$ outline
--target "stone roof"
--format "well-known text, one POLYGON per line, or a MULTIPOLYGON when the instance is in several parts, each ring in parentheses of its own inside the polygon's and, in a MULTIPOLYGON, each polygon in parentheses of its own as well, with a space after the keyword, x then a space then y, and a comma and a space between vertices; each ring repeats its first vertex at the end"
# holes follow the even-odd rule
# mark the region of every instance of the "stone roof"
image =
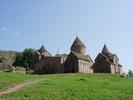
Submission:
POLYGON ((74 55, 79 59, 87 61, 90 61, 87 55, 86 56, 79 54, 81 53, 72 52, 70 52, 74 55))
POLYGON ((62 57, 62 55, 60 54, 56 54, 55 57, 62 57))
POLYGON ((45 56, 52 56, 46 49, 43 44, 40 49, 39 48, 38 52, 45 56))
POLYGON ((37 51, 43 51, 41 52, 46 51, 46 49, 43 44, 40 49, 37 51))
POLYGON ((114 63, 111 61, 114 57, 114 55, 111 55, 107 56, 102 53, 99 54, 102 55, 106 60, 107 61, 110 63, 114 63))
POLYGON ((105 43, 104 46, 102 50, 102 53, 105 54, 110 54, 110 52, 105 43))
POLYGON ((82 47, 86 48, 84 44, 79 38, 80 37, 76 37, 76 38, 71 47, 71 49, 74 48, 78 47, 82 47))
POLYGON ((101 54, 102 55, 106 57, 106 59, 107 59, 112 62, 112 59, 115 57, 119 60, 116 54, 111 53, 107 47, 105 43, 102 51, 101 54))
MULTIPOLYGON (((107 61, 112 64, 114 64, 113 60, 114 58, 115 56, 118 60, 119 62, 119 60, 116 54, 112 54, 110 53, 109 55, 105 55, 102 53, 99 54, 102 55, 104 58, 105 56, 106 61, 107 61)), ((120 65, 120 64, 119 63, 119 65, 120 65)))

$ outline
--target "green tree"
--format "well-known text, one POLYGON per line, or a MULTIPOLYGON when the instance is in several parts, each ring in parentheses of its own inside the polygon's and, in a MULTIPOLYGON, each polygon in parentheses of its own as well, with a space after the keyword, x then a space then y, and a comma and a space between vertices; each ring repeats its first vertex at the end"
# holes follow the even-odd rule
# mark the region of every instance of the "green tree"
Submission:
POLYGON ((0 63, 4 62, 3 61, 1 57, 0 59, 0 63))
POLYGON ((127 74, 129 77, 133 77, 133 71, 131 70, 129 70, 127 74))
POLYGON ((62 56, 67 57, 68 55, 69 54, 64 54, 66 53, 62 54, 62 56))
POLYGON ((23 53, 21 52, 17 53, 16 52, 16 57, 14 62, 13 65, 14 66, 22 66, 22 61, 23 53))
POLYGON ((14 61, 13 66, 21 66, 26 68, 33 69, 32 65, 33 63, 33 58, 35 54, 35 53, 34 49, 25 49, 24 51, 16 54, 15 63, 14 61))
POLYGON ((0 57, 0 63, 2 63, 4 59, 3 57, 0 57))

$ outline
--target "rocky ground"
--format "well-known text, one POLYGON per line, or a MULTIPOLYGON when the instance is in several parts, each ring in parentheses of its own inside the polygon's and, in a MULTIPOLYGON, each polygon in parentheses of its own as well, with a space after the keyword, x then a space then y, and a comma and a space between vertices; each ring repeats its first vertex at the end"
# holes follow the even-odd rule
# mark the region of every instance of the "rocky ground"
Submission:
POLYGON ((17 52, 15 51, 8 51, 0 50, 0 70, 6 70, 10 68, 11 66, 12 68, 12 63, 14 62, 15 58, 17 52))

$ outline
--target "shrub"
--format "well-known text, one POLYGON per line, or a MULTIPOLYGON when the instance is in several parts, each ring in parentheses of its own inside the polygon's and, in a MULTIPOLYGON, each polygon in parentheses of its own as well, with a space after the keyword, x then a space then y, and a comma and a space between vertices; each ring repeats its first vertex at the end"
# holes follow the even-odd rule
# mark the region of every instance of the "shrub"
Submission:
POLYGON ((0 57, 0 63, 2 63, 4 59, 5 58, 0 57))
POLYGON ((24 51, 16 54, 15 63, 14 61, 13 66, 21 66, 26 68, 33 69, 32 65, 33 63, 33 58, 35 54, 35 50, 33 49, 25 49, 24 51))
POLYGON ((128 70, 130 71, 126 74, 130 77, 133 77, 133 71, 131 70, 128 70))

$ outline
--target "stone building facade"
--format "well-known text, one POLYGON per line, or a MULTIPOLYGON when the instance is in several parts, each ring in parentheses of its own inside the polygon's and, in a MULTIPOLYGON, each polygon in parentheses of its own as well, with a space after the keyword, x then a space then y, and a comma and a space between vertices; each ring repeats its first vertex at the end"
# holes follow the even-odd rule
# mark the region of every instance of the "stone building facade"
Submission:
POLYGON ((57 73, 63 73, 64 71, 64 63, 66 59, 66 57, 61 56, 57 55, 59 56, 54 56, 54 57, 48 52, 44 46, 43 44, 42 47, 37 51, 36 52, 34 59, 34 66, 33 64, 34 68, 34 73, 38 74, 42 74, 57 73))
POLYGON ((77 36, 74 42, 71 47, 71 51, 69 55, 67 57, 57 54, 57 55, 53 57, 45 48, 43 45, 37 52, 36 50, 36 54, 34 58, 34 70, 36 74, 40 74, 55 73, 75 73, 80 72, 93 73, 93 69, 92 68, 93 62, 90 56, 88 55, 86 55, 86 48, 84 44, 82 42, 77 36))
POLYGON ((120 74, 121 76, 122 72, 122 65, 119 64, 119 60, 116 54, 114 54, 110 53, 107 47, 106 46, 105 44, 102 51, 102 52, 98 54, 98 55, 95 60, 95 62, 93 66, 94 73, 105 73, 120 74))
POLYGON ((35 73, 40 74, 44 74, 59 73, 64 73, 64 63, 66 59, 65 57, 46 57, 42 58, 39 62, 35 64, 35 73))
POLYGON ((88 73, 93 73, 92 64, 93 66, 93 61, 90 56, 86 54, 86 48, 84 44, 82 42, 77 36, 74 42, 71 47, 71 51, 66 60, 65 65, 65 72, 68 73, 85 72, 88 73))
POLYGON ((95 61, 94 63, 90 56, 86 53, 86 48, 84 44, 79 38, 80 37, 76 37, 76 38, 72 45, 70 49, 70 51, 69 55, 65 56, 58 54, 56 56, 52 56, 46 49, 43 45, 38 51, 37 49, 34 59, 34 65, 33 63, 34 69, 34 73, 36 74, 40 74, 57 73, 76 73, 80 72, 91 73, 107 73, 118 74, 122 74, 122 65, 119 64, 119 60, 117 56, 116 55, 109 52, 109 51, 105 44, 104 47, 101 53, 96 57, 95 61))

